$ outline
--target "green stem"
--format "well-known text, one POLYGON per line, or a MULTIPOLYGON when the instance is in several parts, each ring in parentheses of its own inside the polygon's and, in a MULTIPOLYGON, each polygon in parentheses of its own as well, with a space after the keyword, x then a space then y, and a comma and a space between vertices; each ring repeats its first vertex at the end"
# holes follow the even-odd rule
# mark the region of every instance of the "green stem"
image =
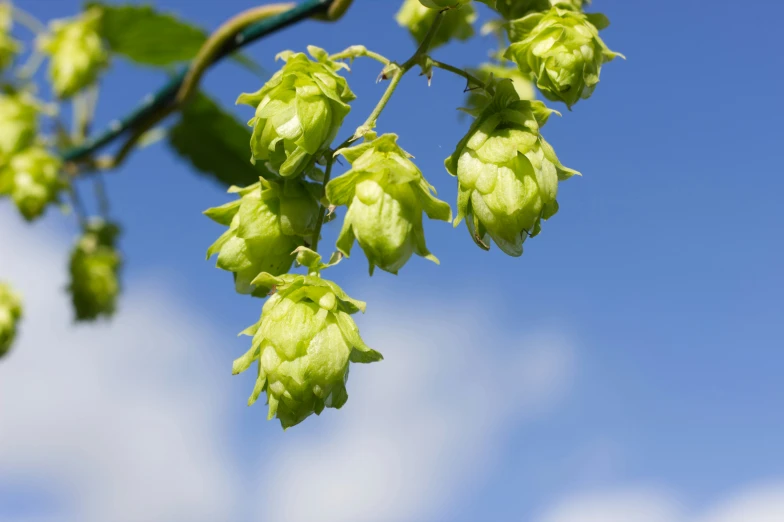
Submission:
POLYGON ((403 77, 411 68, 420 63, 423 57, 426 57, 435 35, 439 29, 444 13, 449 9, 445 9, 438 13, 422 42, 414 54, 401 66, 397 67, 385 92, 369 116, 361 126, 357 128, 352 141, 357 140, 365 134, 375 128, 378 118, 388 103, 403 77))
POLYGON ((107 221, 109 220, 110 207, 108 195, 102 173, 98 173, 93 180, 95 195, 98 202, 99 212, 102 218, 107 221))
POLYGON ((353 46, 343 51, 329 56, 330 60, 336 61, 346 59, 352 59, 360 57, 365 57, 370 58, 379 62, 386 66, 392 62, 382 55, 368 50, 361 46, 353 46))
POLYGON ((479 88, 486 90, 492 94, 493 94, 493 89, 484 82, 473 75, 464 70, 448 64, 431 59, 431 66, 442 69, 464 78, 468 81, 469 88, 471 84, 472 84, 479 88))
MULTIPOLYGON (((321 204, 315 228, 311 242, 311 250, 317 252, 321 232, 325 219, 327 208, 324 204, 321 204)), ((326 186, 330 179, 331 175, 332 166, 334 162, 334 152, 330 150, 325 171, 324 179, 322 185, 322 197, 326 191, 326 186)))

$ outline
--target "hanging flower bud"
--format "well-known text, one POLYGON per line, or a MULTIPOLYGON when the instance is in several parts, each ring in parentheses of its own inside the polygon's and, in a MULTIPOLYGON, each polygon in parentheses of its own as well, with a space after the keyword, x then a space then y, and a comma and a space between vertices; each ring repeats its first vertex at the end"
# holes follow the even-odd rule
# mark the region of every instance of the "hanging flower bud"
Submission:
POLYGON ((51 60, 49 74, 55 94, 62 99, 69 98, 82 89, 96 82, 99 74, 108 64, 108 53, 100 36, 101 12, 99 8, 91 8, 75 19, 51 21, 50 27, 51 33, 40 37, 38 44, 39 49, 50 56, 51 60))
POLYGON ((313 165, 314 158, 328 147, 336 135, 350 109, 348 103, 356 98, 345 79, 335 72, 347 65, 330 60, 325 50, 309 45, 308 50, 315 61, 310 59, 303 53, 284 52, 277 55, 287 63, 257 92, 242 94, 236 102, 256 107, 256 116, 248 122, 253 128, 251 147, 253 160, 267 161, 274 170, 284 177, 297 176, 313 165))
POLYGON ((17 92, 8 94, 0 93, 0 165, 7 163, 13 154, 31 145, 37 133, 37 118, 40 106, 32 96, 25 92, 17 92))
MULTIPOLYGON (((476 12, 470 4, 465 4, 457 8, 449 10, 443 13, 441 22, 431 42, 430 49, 438 47, 453 39, 464 41, 472 37, 474 33, 472 25, 477 17, 476 12)), ((418 0, 405 0, 396 17, 399 26, 406 27, 418 44, 422 42, 440 12, 436 9, 427 7, 418 0)), ((450 6, 459 3, 457 0, 452 0, 450 6)))
POLYGON ((252 282, 262 271, 276 276, 287 272, 295 260, 294 249, 305 244, 314 232, 320 206, 315 196, 318 187, 300 180, 285 180, 278 182, 262 179, 259 183, 243 188, 232 187, 229 192, 238 194, 240 199, 219 207, 208 209, 205 214, 218 223, 230 227, 208 250, 207 259, 218 253, 217 267, 234 273, 235 286, 238 293, 264 297, 268 292, 270 287, 255 287, 252 282))
POLYGON ((72 251, 70 262, 70 271, 71 281, 68 289, 72 296, 72 301, 77 321, 95 320, 100 315, 111 317, 115 310, 117 297, 120 291, 118 273, 121 266, 121 257, 116 248, 116 239, 119 234, 119 228, 115 225, 98 219, 89 224, 72 251))
POLYGON ((349 257, 355 238, 364 251, 369 261, 371 276, 376 265, 383 270, 396 274, 414 253, 438 263, 438 259, 429 252, 426 246, 422 221, 423 210, 432 219, 451 221, 451 209, 447 203, 439 200, 433 195, 434 189, 424 178, 421 172, 410 159, 410 155, 396 144, 397 136, 393 134, 386 134, 359 145, 337 151, 352 164, 352 169, 341 176, 329 182, 326 188, 327 197, 333 205, 347 205, 348 209, 337 244, 338 250, 349 257))
POLYGON ((15 56, 20 50, 20 45, 15 39, 11 37, 10 32, 12 24, 12 19, 11 15, 12 9, 10 2, 0 1, 0 71, 6 69, 13 61, 15 56))
POLYGON ((16 335, 17 325, 22 315, 22 302, 20 296, 14 292, 8 284, 0 282, 0 358, 7 354, 11 347, 16 335))
POLYGON ((520 100, 511 81, 507 80, 498 83, 493 101, 478 117, 451 157, 446 160, 446 169, 458 178, 458 214, 454 226, 464 219, 473 238, 480 247, 488 250, 490 237, 507 255, 522 256, 524 240, 539 233, 541 220, 550 218, 558 209, 556 198, 558 182, 578 173, 561 165, 551 147, 539 134, 539 127, 544 124, 551 113, 541 102, 520 100))
POLYGON ((365 345, 350 314, 365 310, 365 303, 349 298, 337 284, 319 277, 288 274, 278 277, 263 273, 254 282, 257 286, 274 287, 278 290, 264 303, 260 321, 242 333, 253 336, 251 349, 233 363, 233 373, 238 374, 248 369, 254 361, 258 363, 258 377, 248 404, 252 406, 262 392, 266 392, 269 406, 268 419, 278 417, 284 430, 299 423, 313 413, 320 414, 325 407, 341 408, 349 398, 346 389, 350 362, 367 363, 383 360, 381 354, 365 345))
MULTIPOLYGON (((531 100, 535 99, 534 86, 529 76, 523 75, 517 67, 509 67, 499 64, 489 63, 481 64, 478 70, 471 71, 476 77, 487 84, 491 79, 499 80, 508 79, 512 80, 514 88, 521 100, 531 100)), ((467 107, 469 112, 480 110, 487 104, 488 99, 484 90, 476 88, 469 91, 467 98, 467 107)))
POLYGON ((522 72, 534 75, 538 87, 547 99, 565 102, 570 109, 579 99, 586 99, 590 97, 599 81, 601 65, 623 55, 610 51, 599 35, 599 30, 608 26, 610 21, 602 14, 586 14, 570 9, 555 7, 544 13, 534 13, 512 22, 509 28, 509 36, 512 43, 505 56, 516 62, 522 72))
POLYGON ((60 174, 61 163, 59 159, 40 146, 34 145, 22 151, 13 155, 8 163, 0 172, 0 194, 8 194, 14 201, 19 211, 26 220, 31 221, 42 215, 48 205, 58 201, 60 191, 67 186, 60 174))
POLYGON ((520 18, 530 13, 535 12, 548 10, 551 6, 550 0, 479 0, 498 12, 504 19, 509 20, 520 18))

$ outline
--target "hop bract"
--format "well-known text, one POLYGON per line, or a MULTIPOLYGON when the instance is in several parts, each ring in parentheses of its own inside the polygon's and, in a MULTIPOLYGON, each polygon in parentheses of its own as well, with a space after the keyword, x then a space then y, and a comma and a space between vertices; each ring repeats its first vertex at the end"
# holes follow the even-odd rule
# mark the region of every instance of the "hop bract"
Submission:
POLYGON ((14 292, 8 284, 0 282, 0 358, 2 358, 10 349, 15 338, 17 329, 17 325, 22 315, 22 301, 18 294, 14 292))
MULTIPOLYGON (((477 16, 471 4, 467 4, 455 9, 450 9, 444 13, 439 27, 431 42, 430 48, 433 49, 444 44, 453 39, 466 40, 474 36, 473 24, 477 16)), ((425 6, 418 0, 405 0, 401 8, 396 15, 396 19, 399 25, 406 28, 418 43, 421 43, 438 15, 439 11, 425 6)), ((451 6, 459 2, 455 1, 451 2, 451 6)))
POLYGON ((108 317, 112 316, 115 310, 117 297, 120 291, 118 273, 121 266, 121 257, 115 247, 119 229, 116 225, 99 220, 90 223, 72 251, 69 268, 71 280, 68 289, 71 295, 77 321, 93 320, 102 315, 108 317))
POLYGON ((74 19, 53 21, 50 25, 50 33, 40 38, 38 42, 39 49, 50 56, 49 75, 56 95, 65 100, 84 88, 96 82, 99 74, 108 64, 108 53, 104 46, 100 33, 101 10, 93 7, 74 19))
POLYGON ((314 157, 325 150, 333 140, 350 108, 348 103, 356 98, 345 79, 335 72, 346 65, 329 60, 328 54, 322 49, 309 45, 308 50, 315 62, 302 53, 285 52, 277 55, 287 63, 258 92, 242 94, 236 102, 256 107, 255 117, 248 122, 253 128, 251 147, 253 159, 266 161, 283 177, 297 176, 313 164, 314 157))
POLYGON ((327 197, 333 205, 347 205, 348 209, 336 247, 348 257, 355 239, 363 249, 369 261, 371 275, 376 266, 395 275, 414 253, 436 262, 437 258, 430 253, 426 247, 422 219, 423 211, 432 219, 451 221, 451 207, 433 196, 434 189, 424 178, 421 172, 410 159, 410 155, 396 144, 397 136, 393 134, 386 134, 359 145, 337 151, 352 164, 352 169, 341 176, 329 182, 326 189, 327 197))
MULTIPOLYGON (((492 78, 496 80, 510 79, 520 99, 525 100, 533 100, 535 97, 534 87, 530 77, 522 74, 516 66, 510 67, 499 64, 489 63, 480 65, 479 69, 472 71, 475 76, 486 83, 492 78)), ((482 109, 487 102, 487 98, 484 92, 480 89, 472 89, 467 96, 467 107, 470 112, 482 109)))
POLYGON ((13 155, 7 165, 0 170, 0 194, 8 194, 14 201, 19 211, 26 220, 31 221, 42 215, 49 204, 58 202, 60 191, 67 186, 60 175, 61 161, 41 146, 34 145, 13 155))
POLYGON ((590 97, 599 81, 601 65, 623 55, 610 51, 599 35, 599 29, 606 27, 609 23, 603 15, 594 14, 588 15, 575 10, 555 7, 544 13, 534 13, 512 22, 509 29, 509 34, 512 44, 506 53, 506 57, 516 62, 524 74, 532 74, 536 79, 537 86, 547 99, 561 101, 571 107, 580 99, 586 99, 590 97))
POLYGON ((254 283, 260 286, 275 286, 277 290, 264 304, 260 321, 242 333, 253 336, 251 350, 234 362, 233 373, 238 374, 248 369, 254 361, 258 363, 258 376, 255 387, 248 403, 253 404, 262 392, 266 391, 269 407, 268 420, 277 417, 284 429, 298 424, 313 413, 320 414, 325 407, 341 408, 348 398, 346 387, 350 362, 367 363, 382 360, 382 355, 365 345, 350 314, 365 310, 365 303, 349 298, 337 284, 315 276, 293 275, 289 274, 278 277, 262 273, 254 283))
POLYGON ((314 231, 319 209, 318 201, 313 195, 316 191, 313 185, 300 180, 285 180, 278 182, 261 179, 261 181, 243 189, 232 187, 228 192, 237 194, 241 198, 225 205, 207 210, 205 214, 215 221, 230 228, 208 249, 207 257, 218 254, 217 267, 233 272, 237 292, 261 297, 267 294, 269 287, 257 287, 251 282, 262 272, 278 275, 288 272, 295 258, 293 252, 296 248, 305 244, 305 237, 310 238, 314 231))
POLYGON ((10 31, 12 25, 11 10, 11 4, 0 0, 0 72, 8 67, 13 62, 15 55, 20 51, 20 44, 10 36, 10 31))
POLYGON ((25 92, 6 94, 0 93, 0 165, 7 164, 13 154, 31 145, 35 138, 37 131, 37 119, 40 106, 32 96, 25 92))
POLYGON ((455 221, 455 227, 464 218, 475 243, 488 250, 490 237, 507 255, 520 256, 523 251, 523 243, 528 236, 534 236, 540 232, 540 221, 554 215, 558 209, 556 198, 558 182, 578 173, 561 165, 552 149, 539 134, 539 126, 545 123, 551 112, 541 102, 520 100, 510 80, 499 82, 493 101, 478 117, 451 157, 446 160, 447 170, 458 178, 458 215, 455 221))

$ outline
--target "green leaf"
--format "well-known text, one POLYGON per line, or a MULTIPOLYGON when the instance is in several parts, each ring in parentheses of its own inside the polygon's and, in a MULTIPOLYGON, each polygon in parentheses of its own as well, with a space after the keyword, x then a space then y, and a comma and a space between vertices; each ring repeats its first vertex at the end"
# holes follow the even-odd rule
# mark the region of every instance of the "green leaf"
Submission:
MULTIPOLYGON (((183 21, 168 13, 159 12, 149 5, 118 5, 92 1, 86 3, 87 7, 97 6, 103 11, 102 22, 102 34, 112 52, 136 63, 157 67, 166 67, 193 59, 207 40, 208 34, 202 29, 183 21)), ((240 64, 256 74, 260 74, 262 69, 245 55, 236 54, 232 57, 240 64)))
POLYGON ((171 128, 169 135, 169 143, 178 154, 188 160, 196 169, 209 175, 225 185, 245 186, 257 182, 260 176, 271 177, 270 172, 264 168, 261 161, 254 166, 250 161, 250 130, 203 93, 198 92, 183 109, 180 121, 171 128))

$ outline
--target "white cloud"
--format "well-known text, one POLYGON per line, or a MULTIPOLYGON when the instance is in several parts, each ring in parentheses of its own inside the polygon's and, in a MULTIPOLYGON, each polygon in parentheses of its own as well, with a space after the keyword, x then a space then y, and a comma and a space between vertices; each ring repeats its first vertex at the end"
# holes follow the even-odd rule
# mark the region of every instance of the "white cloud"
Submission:
POLYGON ((64 293, 68 240, 20 223, 16 216, 0 212, 0 237, 4 255, 0 255, 0 278, 10 280, 25 296, 25 316, 20 336, 10 356, 0 363, 0 468, 5 483, 32 484, 47 489, 41 493, 65 499, 57 520, 102 521, 210 521, 224 519, 234 504, 232 477, 224 434, 225 389, 228 385, 225 372, 215 372, 227 362, 213 359, 215 337, 205 328, 203 318, 197 317, 158 281, 135 281, 123 298, 121 312, 113 322, 81 327, 72 325, 70 304, 64 293))
POLYGON ((748 487, 738 493, 734 493, 707 510, 705 514, 695 513, 687 514, 683 506, 679 504, 674 496, 663 491, 652 489, 626 489, 576 495, 564 499, 547 509, 537 522, 779 522, 784 521, 784 483, 748 487))
POLYGON ((367 298, 371 305, 360 325, 363 337, 386 356, 382 365, 354 365, 349 383, 350 400, 338 416, 330 409, 321 417, 318 433, 294 428, 273 454, 264 454, 265 481, 259 486, 262 491, 259 520, 332 522, 423 520, 448 516, 457 499, 482 481, 505 446, 508 429, 525 416, 534 415, 555 404, 569 388, 573 366, 573 351, 569 340, 558 336, 521 336, 512 340, 498 338, 488 326, 492 322, 467 306, 418 301, 414 313, 378 304, 385 299, 367 298))

